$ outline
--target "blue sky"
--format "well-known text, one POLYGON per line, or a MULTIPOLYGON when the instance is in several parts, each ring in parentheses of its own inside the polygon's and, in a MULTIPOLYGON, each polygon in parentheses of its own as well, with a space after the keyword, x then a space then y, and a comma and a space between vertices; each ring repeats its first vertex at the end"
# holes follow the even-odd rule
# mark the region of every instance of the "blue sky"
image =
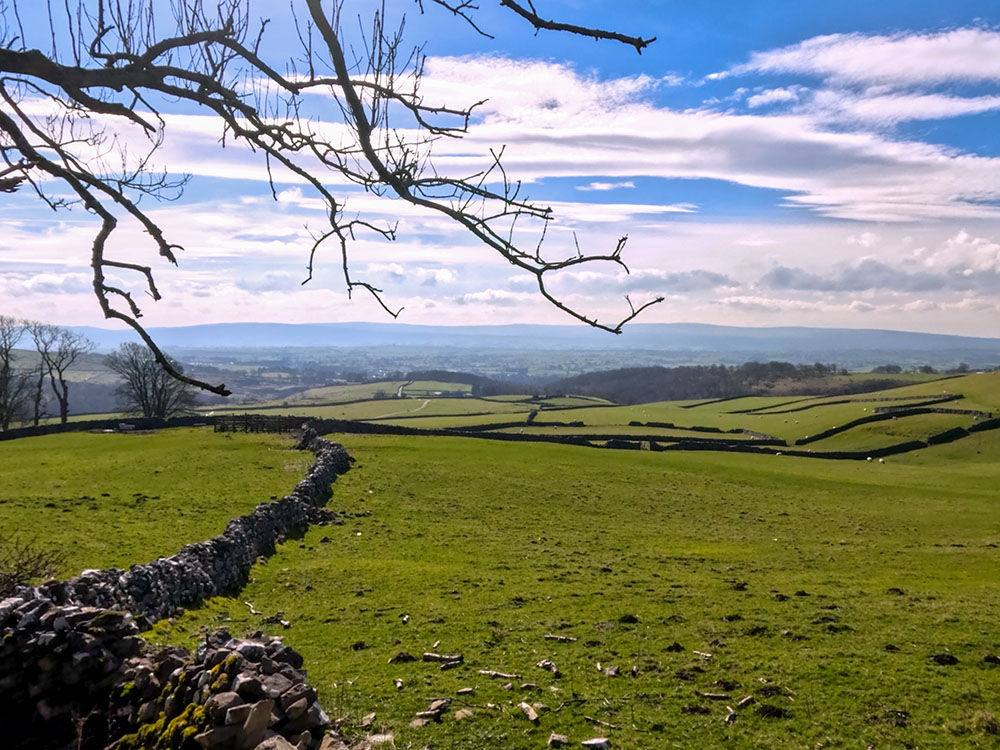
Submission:
MULTIPOLYGON (((386 3, 396 19, 405 13, 407 39, 429 55, 421 89, 427 102, 461 106, 487 97, 463 142, 435 143, 431 159, 444 173, 467 173, 488 165, 490 148, 503 146, 506 169, 536 202, 555 209, 545 247, 553 257, 573 252, 573 234, 588 251, 605 252, 625 233, 630 274, 597 265, 561 275, 553 288, 572 305, 608 323, 628 311, 624 298, 666 297, 641 318, 649 322, 693 321, 737 325, 797 325, 900 329, 995 336, 1000 313, 1000 15, 983 2, 726 2, 710 3, 535 0, 540 15, 658 39, 640 55, 627 46, 533 29, 493 0, 481 0, 477 20, 496 37, 485 39, 426 0, 423 16, 411 0, 386 3)), ((211 117, 189 110, 168 116, 159 164, 193 177, 180 201, 147 206, 170 238, 185 247, 178 267, 156 267, 163 300, 143 306, 149 326, 232 321, 388 321, 370 298, 347 299, 336 254, 321 254, 314 281, 301 287, 311 228, 322 228, 322 207, 302 184, 278 175, 279 201, 271 200, 260 159, 238 148, 218 149, 219 126, 211 117)), ((383 287, 389 305, 405 308, 400 322, 433 324, 571 322, 532 291, 534 282, 438 215, 338 185, 350 210, 373 221, 400 222, 396 243, 360 235, 350 250, 355 275, 383 287)), ((95 222, 82 209, 53 214, 24 191, 0 199, 0 311, 64 323, 103 323, 89 287, 88 255, 95 222)), ((294 48, 284 3, 257 3, 257 13, 274 12, 267 49, 279 63, 294 48)), ((138 229, 123 223, 116 248, 122 258, 155 264, 155 253, 138 229)), ((328 97, 310 99, 314 116, 336 123, 328 97)), ((350 30, 368 3, 347 2, 343 17, 350 30)))

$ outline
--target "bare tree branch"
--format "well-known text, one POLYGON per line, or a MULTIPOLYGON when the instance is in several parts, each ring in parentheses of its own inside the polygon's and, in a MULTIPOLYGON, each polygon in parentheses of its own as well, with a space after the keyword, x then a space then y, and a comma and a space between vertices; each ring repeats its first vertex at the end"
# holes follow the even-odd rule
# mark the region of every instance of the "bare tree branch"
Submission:
POLYGON ((514 0, 501 0, 500 5, 508 8, 531 23, 538 30, 544 29, 564 32, 591 37, 597 40, 608 40, 617 41, 634 47, 639 54, 650 44, 656 41, 656 37, 645 39, 640 37, 626 35, 618 32, 543 19, 536 13, 532 1, 528 0, 529 9, 514 0))
MULTIPOLYGON (((179 196, 187 179, 156 170, 152 160, 166 137, 169 118, 160 112, 177 101, 213 115, 222 125, 223 145, 232 139, 263 156, 273 197, 277 169, 303 183, 326 205, 326 222, 313 235, 307 263, 308 283, 320 252, 333 242, 348 293, 364 289, 393 318, 402 312, 385 302, 381 288, 350 273, 350 249, 360 231, 393 241, 398 227, 346 215, 344 199, 330 185, 349 183, 375 195, 390 195, 448 218, 477 241, 536 278, 541 296, 575 319, 613 333, 659 299, 636 305, 626 297, 629 313, 617 323, 604 323, 562 301, 547 287, 547 275, 587 263, 610 263, 629 271, 621 257, 625 237, 609 252, 585 253, 576 241, 563 258, 544 247, 553 211, 522 196, 522 185, 507 175, 501 147, 492 151, 483 169, 460 177, 438 172, 431 158, 435 140, 466 135, 481 101, 460 105, 426 102, 419 88, 425 60, 421 46, 406 47, 403 21, 390 27, 383 5, 368 11, 371 23, 357 45, 350 43, 340 23, 341 0, 290 0, 292 21, 302 46, 301 74, 294 60, 274 65, 262 53, 266 20, 253 24, 246 0, 129 0, 66 0, 63 10, 47 5, 48 39, 27 41, 17 7, 28 0, 10 0, 16 22, 0 26, 0 191, 9 192, 26 183, 54 210, 77 201, 99 221, 90 250, 94 292, 105 318, 121 321, 137 333, 163 369, 182 382, 226 396, 228 389, 185 376, 147 334, 133 286, 138 284, 154 302, 161 298, 152 266, 110 257, 109 240, 123 219, 140 226, 161 258, 176 265, 180 246, 170 240, 140 201, 145 197, 169 201, 179 196), (344 126, 335 136, 311 115, 314 92, 319 94, 344 126), (53 183, 68 187, 75 198, 50 193, 53 183), (125 135, 129 127, 138 133, 143 150, 125 135), (307 22, 300 25, 296 8, 305 7, 307 22)), ((626 43, 641 52, 652 40, 540 18, 532 4, 501 0, 501 4, 536 27, 626 43)), ((489 36, 476 19, 477 4, 468 0, 427 0, 427 6, 463 20, 473 32, 489 36)))

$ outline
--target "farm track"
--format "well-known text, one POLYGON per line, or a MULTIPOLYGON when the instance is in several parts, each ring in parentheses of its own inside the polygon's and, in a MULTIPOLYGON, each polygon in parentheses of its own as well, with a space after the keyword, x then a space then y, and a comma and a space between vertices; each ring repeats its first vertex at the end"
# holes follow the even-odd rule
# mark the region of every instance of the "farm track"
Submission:
POLYGON ((370 419, 377 420, 401 416, 411 416, 427 407, 430 402, 430 399, 425 399, 421 405, 415 409, 396 412, 373 417, 370 419))

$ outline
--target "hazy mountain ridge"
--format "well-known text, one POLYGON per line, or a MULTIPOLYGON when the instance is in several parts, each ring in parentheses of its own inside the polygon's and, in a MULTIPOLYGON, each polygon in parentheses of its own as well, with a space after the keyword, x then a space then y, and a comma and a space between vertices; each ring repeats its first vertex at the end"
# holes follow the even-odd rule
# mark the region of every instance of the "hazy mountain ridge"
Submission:
MULTIPOLYGON (((631 324, 618 336, 583 326, 569 325, 431 326, 385 323, 225 323, 177 327, 150 328, 149 332, 163 348, 247 348, 428 346, 472 349, 541 350, 660 350, 783 353, 853 351, 886 352, 888 362, 892 352, 977 352, 1000 358, 1000 339, 877 329, 814 328, 790 326, 757 328, 688 323, 652 324, 631 324)), ((79 327, 71 327, 95 341, 103 351, 113 348, 122 342, 136 339, 132 331, 79 327)))

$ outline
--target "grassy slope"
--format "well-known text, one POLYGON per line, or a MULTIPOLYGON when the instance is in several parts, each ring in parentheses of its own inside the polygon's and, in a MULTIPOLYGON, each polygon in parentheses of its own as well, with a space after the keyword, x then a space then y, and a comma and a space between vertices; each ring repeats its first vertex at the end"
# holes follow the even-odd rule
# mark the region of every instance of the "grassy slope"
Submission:
POLYGON ((0 442, 0 463, 3 467, 3 480, 0 484, 0 528, 38 537, 39 542, 63 549, 69 556, 60 575, 69 576, 89 567, 125 566, 176 552, 184 544, 204 540, 221 532, 229 520, 248 512, 271 496, 288 494, 313 460, 309 454, 290 450, 290 440, 273 436, 216 434, 207 429, 177 429, 150 434, 109 434, 73 433, 0 442))
POLYGON ((472 388, 471 384, 457 383, 450 383, 441 381, 425 380, 417 380, 404 387, 403 391, 403 395, 410 397, 428 397, 440 394, 458 394, 471 392, 472 388))
POLYGON ((1000 372, 946 378, 928 383, 879 392, 874 396, 935 396, 944 393, 962 393, 966 398, 943 406, 965 409, 978 409, 987 411, 1000 412, 1000 372))
MULTIPOLYGON (((1000 373, 940 379, 869 394, 834 397, 751 397, 711 402, 661 402, 631 406, 596 406, 580 398, 546 399, 538 421, 582 421, 586 428, 525 428, 526 432, 547 434, 580 433, 652 434, 655 430, 645 427, 629 427, 630 421, 674 423, 679 428, 698 426, 723 429, 741 428, 778 437, 791 443, 823 431, 872 414, 875 408, 889 404, 901 407, 943 393, 963 393, 966 398, 943 405, 948 408, 1000 411, 1000 373), (564 405, 577 407, 553 410, 543 408, 564 405), (751 409, 765 409, 755 413, 738 413, 751 409), (801 411, 784 411, 796 407, 809 407, 801 411), (895 400, 881 402, 870 398, 895 400)), ((454 427, 523 420, 539 403, 501 399, 410 398, 369 401, 351 404, 316 407, 297 405, 295 412, 310 416, 379 421, 388 424, 433 428, 454 427), (484 416, 463 416, 485 412, 484 416)), ((913 439, 923 439, 951 427, 969 427, 977 420, 970 416, 920 415, 857 427, 809 446, 813 450, 862 450, 878 448, 913 439)))
POLYGON ((397 730, 396 747, 541 748, 552 729, 579 741, 596 734, 586 715, 621 726, 610 732, 614 747, 996 747, 996 737, 984 734, 975 711, 999 711, 1000 668, 981 663, 983 654, 1000 651, 1000 636, 994 624, 1000 598, 995 582, 1000 556, 1000 525, 995 488, 1000 478, 1000 436, 993 433, 895 459, 883 465, 721 454, 656 454, 434 438, 342 437, 359 464, 338 481, 333 505, 359 514, 344 526, 314 529, 253 572, 254 580, 237 599, 218 599, 154 634, 166 640, 194 640, 199 627, 227 622, 234 633, 259 627, 242 600, 269 614, 281 609, 294 625, 283 636, 306 655, 310 673, 330 711, 356 729, 361 716, 375 710, 377 727, 397 730), (475 717, 420 729, 406 726, 432 697, 453 696, 470 685, 475 717), (467 665, 444 673, 426 663, 388 665, 387 659, 402 649, 418 656, 438 641, 438 651, 464 653, 467 665), (792 712, 788 719, 765 719, 746 709, 731 728, 723 723, 724 706, 750 694, 792 712), (540 688, 510 689, 475 673, 481 668, 517 672, 540 688), (514 707, 523 697, 555 708, 533 728, 514 707), (936 666, 927 656, 949 650, 961 660, 953 667, 936 666), (551 657, 564 674, 557 680, 534 664, 551 657), (580 638, 563 645, 542 639, 549 631, 580 638), (595 665, 619 665, 624 677, 607 678, 595 665), (709 706, 708 716, 681 714, 689 703, 709 706), (722 703, 699 698, 694 691, 729 693, 722 703), (785 695, 762 698, 764 682, 781 687, 785 695), (891 710, 909 713, 907 727, 895 726, 891 710), (740 683, 729 690, 712 684, 717 679, 740 683), (675 640, 685 647, 679 654, 666 650, 675 640), (714 654, 704 662, 691 649, 714 654))
POLYGON ((504 428, 497 432, 549 435, 573 435, 582 436, 599 434, 618 435, 625 437, 632 435, 645 436, 680 437, 684 438, 703 439, 749 440, 747 436, 740 434, 724 434, 666 428, 636 427, 617 425, 574 427, 528 425, 523 428, 504 428))
POLYGON ((231 411, 252 413, 256 409, 272 410, 276 408, 296 408, 296 414, 301 407, 316 404, 338 403, 366 399, 374 399, 376 392, 394 397, 398 390, 407 381, 384 381, 373 383, 338 385, 318 387, 305 390, 280 399, 244 405, 206 407, 205 411, 226 412, 231 411))
POLYGON ((856 451, 879 448, 914 440, 920 440, 956 427, 969 427, 977 421, 971 416, 932 413, 896 418, 891 420, 865 424, 856 426, 844 432, 807 444, 806 448, 818 451, 856 451))

